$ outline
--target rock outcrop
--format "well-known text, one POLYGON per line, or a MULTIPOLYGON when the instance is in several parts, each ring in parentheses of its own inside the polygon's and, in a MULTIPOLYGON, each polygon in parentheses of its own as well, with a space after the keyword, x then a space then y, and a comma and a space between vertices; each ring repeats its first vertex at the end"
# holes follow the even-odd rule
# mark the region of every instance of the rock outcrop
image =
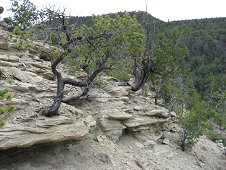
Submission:
MULTIPOLYGON (((15 106, 16 110, 8 116, 6 125, 0 128, 0 150, 16 147, 29 147, 36 144, 56 142, 61 141, 75 139, 79 139, 84 136, 89 132, 91 126, 95 126, 97 121, 101 128, 107 135, 111 139, 115 142, 119 139, 122 134, 126 131, 131 133, 150 129, 156 126, 161 126, 170 120, 170 115, 166 109, 151 104, 150 99, 134 94, 128 86, 124 86, 111 77, 103 76, 98 78, 106 84, 102 89, 91 89, 89 96, 89 103, 78 103, 73 106, 62 104, 60 111, 60 115, 53 118, 48 118, 44 117, 39 114, 42 108, 51 104, 52 99, 55 95, 56 85, 55 79, 50 69, 50 63, 42 59, 42 54, 37 53, 38 49, 34 50, 16 50, 16 45, 7 38, 9 33, 5 31, 1 30, 0 35, 2 44, 0 48, 0 69, 5 78, 4 82, 4 86, 10 88, 13 92, 14 96, 11 102, 15 106), (7 77, 11 82, 7 81, 7 77)), ((77 77, 82 78, 79 72, 77 77)), ((40 46, 35 45, 36 49, 40 46)), ((69 90, 68 86, 65 91, 69 90)))

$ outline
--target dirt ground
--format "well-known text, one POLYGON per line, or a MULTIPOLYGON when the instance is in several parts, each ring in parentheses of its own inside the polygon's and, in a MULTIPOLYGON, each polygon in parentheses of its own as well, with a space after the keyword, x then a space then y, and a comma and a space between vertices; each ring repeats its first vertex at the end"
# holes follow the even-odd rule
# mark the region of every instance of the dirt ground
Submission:
POLYGON ((192 152, 182 152, 178 146, 172 145, 157 144, 146 146, 141 142, 132 136, 126 134, 122 136, 118 142, 114 143, 106 137, 104 133, 100 131, 93 133, 91 133, 79 141, 72 141, 51 145, 41 146, 37 146, 30 149, 22 150, 24 149, 14 149, 0 153, 0 169, 3 170, 137 170, 141 169, 152 170, 199 170, 203 169, 208 170, 226 170, 226 158, 223 153, 222 144, 216 144, 210 141, 206 138, 202 137, 192 152))

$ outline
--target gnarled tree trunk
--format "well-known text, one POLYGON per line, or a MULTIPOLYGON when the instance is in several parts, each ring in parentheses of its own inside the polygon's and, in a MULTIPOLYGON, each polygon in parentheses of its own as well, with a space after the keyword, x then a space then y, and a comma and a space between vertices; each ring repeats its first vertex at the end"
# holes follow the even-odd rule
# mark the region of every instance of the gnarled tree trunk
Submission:
POLYGON ((69 78, 62 78, 62 76, 60 72, 56 69, 57 65, 63 60, 63 54, 62 56, 56 59, 55 60, 51 59, 51 66, 53 74, 56 76, 57 80, 57 93, 51 106, 46 108, 42 113, 44 115, 50 117, 56 115, 58 115, 58 111, 62 102, 67 103, 74 101, 87 94, 92 83, 95 78, 99 73, 108 68, 104 67, 103 65, 99 65, 98 69, 97 67, 92 73, 91 72, 88 76, 84 81, 77 81, 73 79, 69 78), (64 88, 65 84, 70 84, 70 85, 79 87, 83 88, 81 93, 79 93, 74 96, 64 97, 64 88))
POLYGON ((58 111, 60 107, 63 97, 64 87, 65 85, 62 79, 62 77, 61 77, 57 79, 57 93, 52 105, 51 106, 46 108, 43 112, 43 115, 50 117, 54 115, 58 115, 58 111))
POLYGON ((131 87, 133 91, 137 91, 142 88, 142 87, 148 78, 149 74, 149 70, 147 66, 145 66, 143 61, 142 57, 136 57, 134 67, 133 73, 134 77, 134 81, 131 85, 131 87))
POLYGON ((54 60, 51 57, 51 68, 54 75, 56 76, 57 80, 57 93, 53 103, 51 106, 46 108, 42 113, 44 115, 50 117, 54 115, 58 115, 58 111, 62 101, 63 96, 64 86, 65 84, 61 74, 56 68, 59 63, 63 60, 63 54, 62 56, 54 60))

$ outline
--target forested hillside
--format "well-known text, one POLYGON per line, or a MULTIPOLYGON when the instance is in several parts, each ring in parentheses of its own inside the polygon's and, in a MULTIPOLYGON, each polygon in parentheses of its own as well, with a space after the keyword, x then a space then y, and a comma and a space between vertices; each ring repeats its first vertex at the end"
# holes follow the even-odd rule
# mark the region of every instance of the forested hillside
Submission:
MULTIPOLYGON (((207 99, 210 94, 211 96, 213 91, 217 91, 220 87, 220 89, 225 89, 226 81, 226 18, 221 18, 199 19, 179 21, 164 22, 144 12, 131 12, 131 15, 135 16, 138 20, 143 26, 148 28, 149 32, 150 42, 154 40, 156 36, 160 33, 168 34, 177 26, 181 31, 186 29, 189 33, 184 40, 189 52, 186 58, 185 57, 186 64, 192 72, 192 76, 195 84, 195 87, 201 95, 203 99, 207 99)), ((92 17, 71 17, 71 23, 85 24, 92 25, 92 17)))
POLYGON ((186 60, 189 64, 191 71, 192 71, 196 89, 197 89, 205 100, 208 95, 212 95, 212 92, 217 90, 220 88, 225 90, 226 80, 226 22, 226 18, 214 18, 212 19, 207 19, 193 20, 172 22, 166 24, 165 31, 173 28, 171 27, 177 26, 183 29, 186 27, 190 29, 190 36, 186 43, 189 50, 189 54, 186 60))

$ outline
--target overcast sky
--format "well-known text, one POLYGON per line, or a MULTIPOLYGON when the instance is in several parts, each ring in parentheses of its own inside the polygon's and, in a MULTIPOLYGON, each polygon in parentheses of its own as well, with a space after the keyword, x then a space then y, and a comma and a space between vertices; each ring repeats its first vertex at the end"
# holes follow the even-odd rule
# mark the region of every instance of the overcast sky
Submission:
MULTIPOLYGON (((51 5, 56 5, 56 7, 65 7, 69 11, 71 15, 78 16, 85 16, 95 14, 104 14, 121 11, 145 11, 146 9, 145 4, 147 4, 148 12, 153 16, 162 20, 167 21, 190 19, 208 18, 217 17, 226 17, 226 0, 29 0, 39 7, 51 5)), ((10 0, 0 0, 0 6, 3 6, 5 8, 5 13, 1 14, 1 18, 3 18, 10 15, 10 12, 7 12, 6 10, 10 8, 10 0)))

